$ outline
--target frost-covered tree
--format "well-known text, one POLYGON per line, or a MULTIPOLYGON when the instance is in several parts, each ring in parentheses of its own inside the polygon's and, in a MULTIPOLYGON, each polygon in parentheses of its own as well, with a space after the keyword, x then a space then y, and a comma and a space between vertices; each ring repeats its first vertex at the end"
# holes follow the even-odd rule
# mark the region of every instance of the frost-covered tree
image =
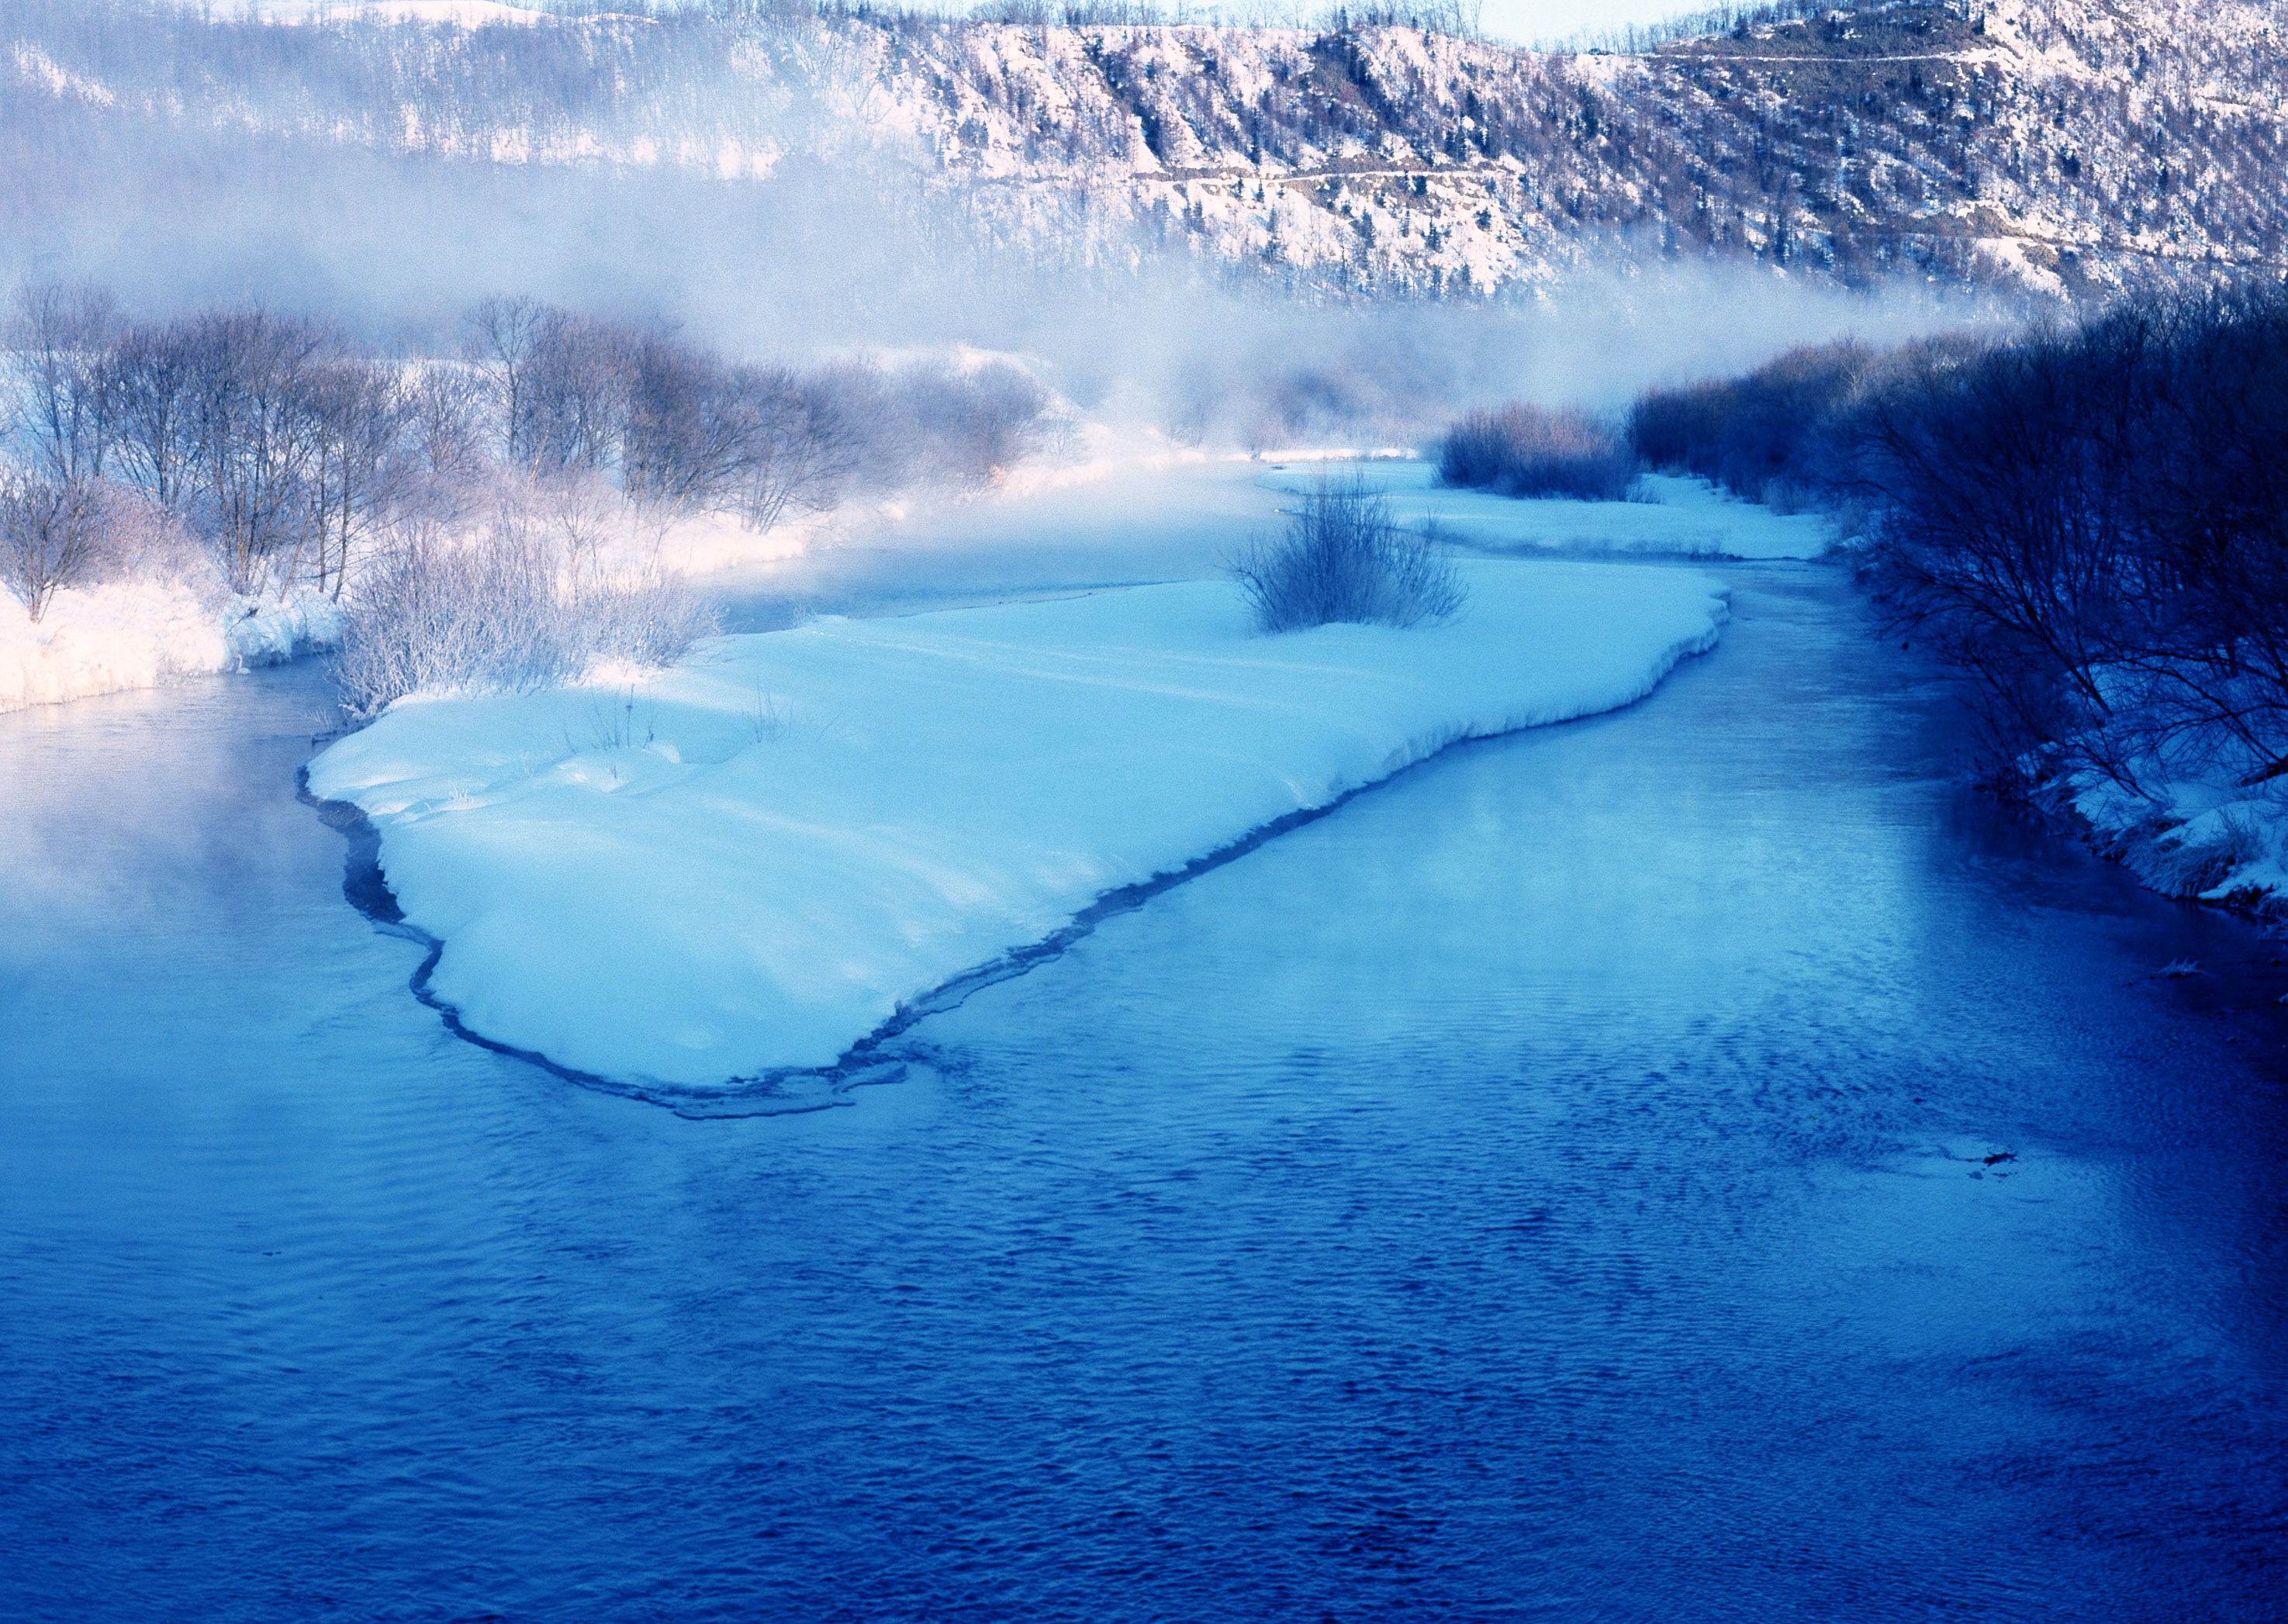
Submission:
POLYGON ((33 463, 52 481, 72 486, 101 477, 112 410, 106 360, 119 323, 116 305, 109 292, 93 284, 46 281, 20 286, 12 300, 4 329, 16 436, 33 463))
POLYGON ((0 471, 0 580, 19 599, 34 622, 40 621, 57 590, 83 582, 100 553, 106 519, 102 489, 93 479, 60 479, 44 471, 0 471))

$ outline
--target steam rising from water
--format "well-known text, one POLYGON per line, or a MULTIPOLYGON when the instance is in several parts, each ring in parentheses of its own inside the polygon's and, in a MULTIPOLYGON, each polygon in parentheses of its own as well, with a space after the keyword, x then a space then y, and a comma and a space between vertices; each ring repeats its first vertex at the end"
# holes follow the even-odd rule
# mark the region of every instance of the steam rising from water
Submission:
MULTIPOLYGON (((999 202, 957 186, 888 136, 872 148, 789 148, 766 176, 731 178, 670 164, 504 162, 464 154, 437 139, 411 154, 312 132, 330 107, 366 116, 375 88, 244 69, 238 80, 280 103, 195 117, 137 101, 123 87, 200 73, 206 36, 125 14, 112 78, 12 97, 0 110, 0 278, 94 276, 145 314, 248 300, 338 321, 385 350, 449 351, 460 312, 487 293, 523 292, 602 315, 674 324, 747 358, 802 360, 856 348, 972 345, 1026 355, 1081 409, 1160 429, 1180 440, 1262 444, 1416 439, 1465 407, 1513 396, 1615 408, 1648 383, 1739 370, 1790 345, 1853 332, 1876 341, 2002 313, 1962 295, 1911 288, 1864 296, 1752 265, 1700 266, 1647 257, 1627 269, 1583 273, 1505 299, 1364 301, 1288 286, 1156 241, 1111 234, 1078 187, 1014 241, 999 202)), ((12 0, 13 32, 61 28, 36 0, 12 0)), ((497 87, 509 125, 524 86, 497 87)), ((280 31, 238 26, 239 47, 280 31)))

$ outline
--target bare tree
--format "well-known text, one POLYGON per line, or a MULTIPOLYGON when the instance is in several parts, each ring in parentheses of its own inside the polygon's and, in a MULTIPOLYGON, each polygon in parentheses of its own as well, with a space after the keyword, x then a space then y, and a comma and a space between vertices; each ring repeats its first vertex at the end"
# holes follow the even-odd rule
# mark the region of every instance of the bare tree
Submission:
POLYGON ((544 320, 528 370, 524 416, 519 425, 513 463, 539 477, 579 469, 602 472, 613 464, 622 440, 635 339, 626 329, 604 321, 558 311, 544 320))
POLYGON ((310 437, 304 484, 318 588, 340 598, 353 547, 365 540, 414 477, 408 447, 417 404, 396 371, 362 358, 346 357, 322 362, 303 376, 301 384, 305 431, 310 437))
POLYGON ((749 403, 754 429, 739 476, 739 511, 749 527, 766 532, 792 514, 822 511, 835 505, 859 465, 863 449, 862 438, 852 416, 846 412, 830 379, 800 380, 784 368, 741 368, 741 388, 749 403))
POLYGON ((4 337, 15 389, 15 416, 34 463, 55 481, 71 484, 101 476, 107 441, 107 353, 118 328, 117 308, 109 292, 91 283, 42 282, 20 287, 11 302, 4 337))
POLYGON ((0 579, 21 600, 34 622, 42 619, 57 590, 81 582, 98 557, 102 540, 103 506, 99 487, 91 480, 55 479, 43 472, 15 471, 0 474, 0 579))
MULTIPOLYGON (((331 332, 315 324, 251 309, 202 314, 187 322, 187 462, 193 521, 211 539, 234 590, 251 593, 270 582, 281 551, 297 558, 309 513, 306 488, 317 448, 307 409, 308 377, 337 343, 331 332)), ((282 592, 291 584, 290 572, 275 582, 282 592)))
POLYGON ((418 515, 449 524, 467 516, 494 470, 485 447, 484 382, 473 368, 454 363, 433 361, 418 365, 405 391, 409 412, 406 481, 397 495, 400 519, 418 515))
POLYGON ((487 298, 465 317, 465 353, 486 388, 503 457, 510 466, 537 478, 571 469, 601 470, 608 466, 618 446, 635 338, 618 326, 520 297, 487 298))
POLYGON ((107 357, 105 392, 111 417, 111 450, 123 476, 140 487, 164 508, 174 509, 185 495, 185 478, 189 458, 191 353, 186 323, 134 326, 122 332, 107 357))
POLYGON ((544 324, 559 313, 529 296, 492 297, 481 301, 464 316, 464 353, 488 400, 497 431, 503 456, 512 464, 525 461, 518 433, 527 416, 534 360, 544 324))

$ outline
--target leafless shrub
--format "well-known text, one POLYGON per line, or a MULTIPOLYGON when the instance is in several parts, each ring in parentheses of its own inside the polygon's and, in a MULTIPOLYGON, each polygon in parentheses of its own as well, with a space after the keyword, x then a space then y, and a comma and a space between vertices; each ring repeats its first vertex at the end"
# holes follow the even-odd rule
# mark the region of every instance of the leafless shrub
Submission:
POLYGON ((887 494, 918 485, 962 488, 992 484, 1041 445, 1048 431, 1048 392, 1014 365, 997 361, 966 368, 944 361, 915 361, 888 371, 869 364, 830 368, 812 380, 814 419, 828 431, 844 463, 842 481, 851 487, 887 494))
POLYGON ((594 562, 608 538, 632 527, 633 503, 592 471, 575 470, 519 489, 512 497, 504 490, 497 500, 515 503, 524 521, 541 525, 574 562, 594 562))
POLYGON ((794 514, 825 511, 840 501, 864 458, 866 439, 844 392, 837 388, 832 376, 803 380, 783 368, 754 368, 750 375, 759 400, 758 432, 740 475, 739 510, 748 526, 765 532, 794 514))
POLYGON ((203 598, 218 598, 226 588, 210 552, 178 518, 143 491, 115 480, 96 484, 93 494, 99 507, 99 541, 86 577, 88 583, 153 579, 179 582, 195 587, 203 598))
POLYGON ((92 480, 55 479, 41 473, 12 471, 0 474, 0 581, 20 600, 32 621, 40 621, 57 590, 83 583, 91 575, 105 542, 103 503, 92 480))
POLYGON ((580 652, 582 668, 604 661, 658 669, 674 662, 698 638, 713 635, 719 627, 714 607, 680 575, 649 569, 640 574, 604 575, 573 583, 568 591, 568 611, 576 630, 576 646, 580 652))
POLYGON ((560 543, 534 524, 509 521, 457 533, 425 527, 407 532, 368 563, 347 601, 350 626, 339 671, 343 706, 354 717, 370 717, 409 693, 443 691, 526 691, 569 679, 603 661, 664 666, 713 628, 711 612, 681 579, 655 572, 614 576, 569 558, 560 543))
POLYGON ((707 349, 673 337, 579 315, 527 298, 485 300, 465 318, 466 370, 480 393, 497 452, 509 467, 539 481, 580 473, 613 473, 630 500, 662 514, 701 510, 737 513, 748 525, 766 530, 797 514, 830 508, 853 489, 888 494, 918 484, 964 487, 992 482, 1041 443, 1048 395, 1029 374, 1007 363, 912 362, 888 371, 870 364, 846 364, 803 376, 783 368, 732 365, 707 349))
POLYGON ((107 290, 86 282, 35 282, 19 288, 0 328, 8 360, 15 424, 26 440, 35 466, 49 479, 66 485, 82 484, 102 476, 109 414, 107 356, 119 325, 116 305, 107 290))
POLYGON ((1473 410, 1449 429, 1437 446, 1439 479, 1449 487, 1490 489, 1518 497, 1564 496, 1585 500, 1623 501, 1639 470, 1635 453, 1610 426, 1578 408, 1551 412, 1528 403, 1512 402, 1496 410, 1473 410))
POLYGON ((1847 483, 1847 471, 1839 465, 1838 435, 1853 408, 1884 375, 1886 361, 1865 345, 1847 340, 1791 349, 1742 377, 1648 391, 1629 413, 1628 439, 1635 453, 1652 467, 1687 471, 1722 485, 1746 500, 1791 506, 1847 483))
POLYGON ((893 378, 893 389, 913 434, 925 477, 955 486, 991 484, 1037 447, 1048 396, 1035 379, 1008 363, 993 362, 970 369, 918 364, 902 369, 893 378))
POLYGON ((2108 836, 2101 849, 2128 868, 2147 886, 2170 896, 2197 897, 2225 885, 2234 874, 2271 855, 2270 844, 2255 818, 2245 808, 2227 808, 2211 827, 2197 836, 2174 816, 2158 812, 2108 836))
POLYGON ((777 400, 770 383, 749 369, 727 367, 711 353, 665 337, 647 336, 635 339, 629 349, 628 405, 620 455, 622 486, 632 500, 675 508, 719 508, 731 503, 777 400))
POLYGON ((711 353, 657 337, 638 345, 621 463, 622 486, 632 500, 664 513, 701 510, 737 513, 751 528, 767 530, 795 513, 822 511, 840 499, 861 458, 864 439, 854 425, 870 420, 881 433, 885 415, 863 416, 842 405, 830 381, 803 378, 784 367, 727 366, 711 353))
POLYGON ((1260 630, 1276 634, 1338 622, 1406 627, 1453 617, 1466 601, 1466 590, 1451 560, 1393 523, 1386 501, 1354 479, 1308 494, 1282 537, 1259 542, 1231 566, 1260 630))

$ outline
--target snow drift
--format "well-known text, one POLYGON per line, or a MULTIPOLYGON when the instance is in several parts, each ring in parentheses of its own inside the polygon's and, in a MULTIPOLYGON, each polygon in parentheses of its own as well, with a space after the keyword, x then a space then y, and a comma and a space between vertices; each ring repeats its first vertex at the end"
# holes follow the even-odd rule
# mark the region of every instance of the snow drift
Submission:
POLYGON ((175 582, 144 580, 60 590, 36 623, 12 597, 0 593, 0 712, 121 690, 156 686, 176 677, 216 673, 276 663, 341 642, 343 618, 338 605, 325 596, 304 590, 279 601, 233 596, 218 603, 192 587, 175 582))
POLYGON ((829 1066, 917 996, 1053 934, 1104 893, 1167 874, 1284 816, 1326 804, 1456 741, 1617 708, 1648 693, 1680 657, 1712 646, 1725 612, 1713 581, 1688 570, 1531 560, 1466 564, 1470 605, 1453 624, 1407 630, 1341 624, 1273 638, 1252 635, 1235 587, 1196 582, 887 620, 840 621, 700 644, 685 665, 641 685, 405 701, 311 763, 311 792, 360 807, 378 831, 380 863, 409 923, 442 941, 429 986, 475 1034, 622 1083, 703 1089, 776 1070, 829 1066))

